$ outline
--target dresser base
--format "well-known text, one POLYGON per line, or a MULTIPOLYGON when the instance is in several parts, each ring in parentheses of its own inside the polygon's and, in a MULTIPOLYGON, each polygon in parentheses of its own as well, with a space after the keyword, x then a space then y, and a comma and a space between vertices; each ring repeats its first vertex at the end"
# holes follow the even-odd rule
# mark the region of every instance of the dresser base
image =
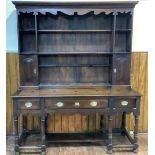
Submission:
POLYGON ((97 132, 79 133, 48 133, 46 134, 46 138, 45 145, 40 145, 41 143, 41 135, 39 131, 33 131, 35 130, 29 131, 27 131, 21 135, 21 139, 20 146, 19 146, 15 149, 16 151, 16 155, 18 154, 25 153, 25 152, 29 154, 34 153, 40 153, 41 155, 45 155, 46 153, 46 147, 68 146, 99 146, 105 148, 103 147, 107 146, 107 150, 106 148, 105 151, 110 154, 115 150, 116 151, 121 148, 123 150, 132 151, 137 154, 137 150, 138 146, 135 150, 134 140, 132 136, 128 133, 126 129, 124 130, 118 128, 114 128, 112 132, 113 136, 113 143, 111 148, 109 147, 108 142, 108 130, 105 130, 97 132), (123 140, 123 144, 119 142, 123 140))

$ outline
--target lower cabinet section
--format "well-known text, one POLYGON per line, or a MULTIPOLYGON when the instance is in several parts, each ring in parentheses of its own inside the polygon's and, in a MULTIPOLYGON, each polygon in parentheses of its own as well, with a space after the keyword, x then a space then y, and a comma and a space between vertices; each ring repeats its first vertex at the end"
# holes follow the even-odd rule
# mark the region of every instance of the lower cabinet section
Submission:
POLYGON ((106 141, 107 147, 107 152, 112 153, 113 148, 123 147, 132 149, 132 151, 136 152, 138 148, 138 121, 139 111, 140 97, 134 96, 136 97, 112 97, 114 96, 108 97, 101 97, 94 96, 96 97, 56 97, 58 98, 52 97, 17 97, 13 98, 14 115, 15 137, 15 149, 16 153, 20 153, 25 149, 35 149, 40 151, 45 154, 46 152, 46 144, 53 142, 89 142, 106 141), (100 132, 92 133, 83 133, 83 139, 79 139, 80 136, 77 132, 73 137, 69 134, 46 134, 47 122, 47 114, 55 113, 56 112, 61 112, 69 115, 73 113, 77 113, 90 115, 97 112, 103 117, 105 113, 108 114, 108 129, 103 129, 103 122, 100 122, 100 126, 101 128, 100 132), (40 144, 32 146, 28 145, 28 146, 23 145, 23 140, 29 135, 35 131, 28 131, 25 127, 24 121, 29 113, 33 115, 38 115, 40 118, 41 129, 39 133, 40 135, 40 144), (130 113, 133 112, 135 120, 134 137, 132 138, 128 132, 126 128, 126 113, 130 113), (116 131, 120 133, 120 136, 127 136, 131 144, 125 145, 114 145, 112 136, 116 131), (117 113, 121 113, 122 117, 121 128, 116 130, 112 128, 112 119, 117 113), (19 121, 19 115, 22 115, 23 121, 23 129, 20 134, 18 127, 19 127, 18 119, 19 121), (67 138, 67 136, 71 136, 73 138, 67 138))

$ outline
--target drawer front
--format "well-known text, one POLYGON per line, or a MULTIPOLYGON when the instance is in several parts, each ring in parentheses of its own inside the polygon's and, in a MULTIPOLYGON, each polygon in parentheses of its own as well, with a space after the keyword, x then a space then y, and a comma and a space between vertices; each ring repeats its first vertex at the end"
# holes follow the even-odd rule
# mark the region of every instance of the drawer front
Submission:
POLYGON ((136 100, 134 99, 127 99, 123 98, 125 99, 121 98, 123 99, 115 99, 112 106, 115 108, 136 108, 136 100))
POLYGON ((104 100, 58 100, 46 99, 45 102, 45 107, 48 108, 104 108, 108 107, 108 100, 104 99, 106 100, 102 99, 104 100))
POLYGON ((39 99, 19 99, 21 100, 17 100, 18 105, 18 109, 29 110, 27 109, 35 110, 39 110, 41 108, 40 101, 39 99))

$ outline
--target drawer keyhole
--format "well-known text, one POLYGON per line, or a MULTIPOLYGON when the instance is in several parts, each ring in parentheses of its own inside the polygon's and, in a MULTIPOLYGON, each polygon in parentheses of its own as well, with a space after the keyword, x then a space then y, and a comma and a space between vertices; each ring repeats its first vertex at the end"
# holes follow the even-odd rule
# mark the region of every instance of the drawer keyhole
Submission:
POLYGON ((128 102, 126 101, 122 101, 121 104, 123 106, 127 106, 128 104, 128 102))
POLYGON ((25 105, 26 108, 28 108, 32 107, 32 103, 30 102, 26 102, 25 105))

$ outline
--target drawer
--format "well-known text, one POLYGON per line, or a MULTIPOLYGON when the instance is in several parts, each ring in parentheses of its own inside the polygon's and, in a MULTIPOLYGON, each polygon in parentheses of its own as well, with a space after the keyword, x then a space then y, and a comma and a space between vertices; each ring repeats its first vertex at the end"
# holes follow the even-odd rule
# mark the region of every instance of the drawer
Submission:
POLYGON ((49 99, 45 99, 45 107, 48 108, 104 108, 108 107, 108 100, 104 99, 98 100, 57 100, 49 99))
POLYGON ((18 105, 18 109, 22 109, 26 110, 30 109, 35 110, 39 110, 41 108, 40 101, 39 99, 21 99, 17 100, 18 105))
POLYGON ((136 108, 136 100, 134 99, 127 99, 123 98, 125 99, 122 98, 120 99, 115 99, 112 106, 115 108, 136 108))

